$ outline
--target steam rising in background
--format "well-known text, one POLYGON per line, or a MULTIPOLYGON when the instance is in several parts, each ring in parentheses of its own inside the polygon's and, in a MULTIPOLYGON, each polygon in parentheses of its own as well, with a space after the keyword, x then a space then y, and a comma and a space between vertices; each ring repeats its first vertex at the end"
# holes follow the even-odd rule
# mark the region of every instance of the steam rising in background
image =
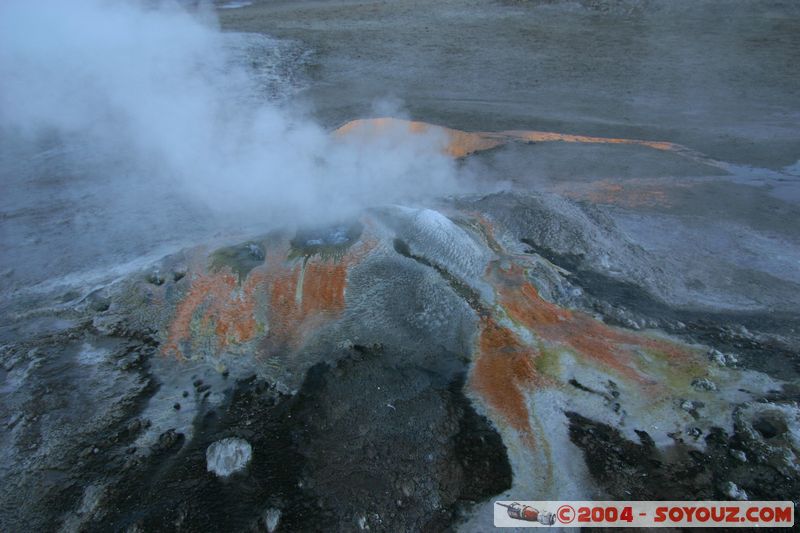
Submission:
POLYGON ((286 44, 256 35, 222 34, 210 10, 187 12, 175 4, 93 0, 63 1, 4 0, 0 8, 0 172, 5 199, 1 201, 3 262, 0 267, 2 285, 39 282, 57 273, 91 266, 100 268, 105 261, 152 251, 156 245, 231 226, 272 226, 285 223, 322 223, 351 215, 359 207, 457 192, 455 164, 439 152, 445 139, 408 135, 399 131, 378 139, 335 139, 288 98, 296 87, 280 71, 290 72, 300 54, 287 52, 286 44))

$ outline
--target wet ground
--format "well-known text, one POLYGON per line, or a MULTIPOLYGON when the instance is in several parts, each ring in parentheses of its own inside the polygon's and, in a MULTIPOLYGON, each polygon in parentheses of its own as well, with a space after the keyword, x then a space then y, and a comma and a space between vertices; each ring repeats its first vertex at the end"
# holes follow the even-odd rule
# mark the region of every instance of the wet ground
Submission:
MULTIPOLYGON (((797 284, 798 256, 781 245, 787 241, 795 251, 800 233, 799 121, 800 67, 794 59, 800 51, 800 12, 793 2, 728 2, 586 1, 412 2, 256 2, 244 8, 225 10, 220 17, 224 29, 262 32, 307 43, 313 51, 308 66, 311 82, 302 94, 318 119, 332 127, 357 117, 404 113, 410 118, 470 131, 539 130, 581 135, 671 142, 685 146, 708 158, 704 162, 637 145, 566 143, 511 144, 483 154, 473 162, 481 176, 510 183, 523 190, 553 190, 581 201, 614 206, 642 246, 677 252, 682 271, 702 271, 710 263, 753 263, 769 255, 768 280, 737 279, 724 283, 773 287, 782 294, 792 290, 777 279, 787 277, 797 284)), ((747 296, 729 306, 796 309, 797 301, 757 303, 747 296)), ((705 303, 693 294, 680 303, 705 303)), ((693 285, 709 285, 702 274, 693 285)), ((727 305, 715 296, 710 305, 727 305)))
POLYGON ((659 256, 628 245, 597 207, 582 206, 552 194, 504 193, 446 201, 433 210, 392 206, 365 211, 360 223, 264 235, 214 250, 207 247, 189 248, 121 281, 37 313, 55 332, 30 333, 3 347, 4 462, 3 518, 9 528, 148 531, 195 531, 212 525, 223 530, 485 530, 491 519, 491 500, 533 493, 542 498, 623 498, 634 493, 654 498, 793 498, 797 489, 798 375, 796 315, 688 310, 661 301, 633 281, 621 282, 606 272, 597 255, 618 249, 624 266, 636 265, 650 277, 659 276, 659 256), (206 469, 207 447, 229 437, 247 440, 254 453, 242 470, 222 479, 206 469))
POLYGON ((281 1, 255 2, 249 7, 221 12, 223 29, 262 32, 309 43, 315 53, 308 98, 323 121, 332 126, 371 113, 374 99, 398 98, 411 117, 466 130, 538 129, 603 136, 671 140, 734 163, 779 169, 798 161, 798 66, 795 59, 800 49, 798 5, 788 1, 741 2, 651 1, 506 1, 380 2, 327 0, 303 2, 281 1))
POLYGON ((503 183, 506 191, 430 200, 425 207, 375 206, 342 223, 298 231, 246 226, 210 217, 201 205, 170 205, 170 195, 148 196, 148 182, 126 190, 135 233, 116 223, 88 243, 75 237, 98 229, 114 214, 103 201, 104 169, 94 173, 91 149, 2 145, 0 159, 5 194, 2 203, 2 281, 0 444, 0 530, 195 531, 203 529, 269 531, 485 531, 491 526, 492 499, 795 499, 800 486, 800 180, 800 8, 793 2, 585 1, 262 1, 217 3, 225 31, 260 33, 282 40, 278 61, 259 71, 265 43, 250 35, 238 49, 271 88, 277 78, 330 131, 353 119, 391 115, 454 128, 454 144, 477 133, 502 142, 459 159, 459 166, 486 185, 503 183), (206 470, 207 446, 227 437, 246 439, 254 450, 249 466, 226 480, 206 470), (167 223, 147 220, 149 209, 169 212, 167 223))
MULTIPOLYGON (((221 19, 223 29, 263 32, 308 43, 313 50, 309 67, 312 82, 303 93, 318 119, 332 127, 354 118, 396 113, 395 105, 411 118, 468 131, 533 130, 679 143, 726 164, 724 169, 636 146, 547 143, 527 147, 509 146, 487 155, 481 174, 512 182, 525 190, 552 186, 582 199, 675 216, 690 225, 704 225, 704 219, 755 228, 768 236, 777 235, 796 243, 800 228, 798 183, 800 80, 800 9, 792 2, 537 1, 358 2, 337 0, 313 2, 255 2, 246 8, 223 11, 221 19)), ((703 244, 709 256, 720 251, 703 244)), ((795 257, 787 268, 797 269, 795 257)))

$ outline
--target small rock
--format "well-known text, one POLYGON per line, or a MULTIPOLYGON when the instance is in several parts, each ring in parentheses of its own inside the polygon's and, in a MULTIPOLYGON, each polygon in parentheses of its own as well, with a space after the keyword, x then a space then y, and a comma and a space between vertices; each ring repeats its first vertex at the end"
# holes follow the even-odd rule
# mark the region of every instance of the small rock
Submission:
POLYGON ((266 528, 269 533, 273 533, 276 529, 278 525, 281 515, 281 510, 276 508, 270 508, 264 512, 263 516, 264 522, 266 528))
POLYGON ((107 314, 103 315, 98 315, 92 318, 92 326, 102 335, 110 336, 119 333, 123 330, 121 317, 115 314, 107 314))
POLYGON ((141 419, 137 418, 128 423, 126 427, 126 431, 131 435, 135 435, 139 433, 143 428, 149 427, 149 421, 144 421, 141 419))
POLYGON ((134 369, 140 366, 143 361, 143 354, 139 351, 135 351, 118 360, 116 364, 122 370, 129 370, 134 369))
POLYGON ((245 468, 252 458, 252 447, 248 442, 239 438, 231 437, 212 443, 208 448, 206 452, 207 467, 208 471, 215 473, 218 477, 226 477, 245 468))
POLYGON ((635 320, 631 318, 624 318, 623 320, 623 324, 628 328, 634 330, 640 330, 641 328, 640 324, 635 320))
POLYGON ((257 260, 263 260, 265 257, 264 251, 257 245, 253 243, 247 245, 248 251, 253 258, 257 260))
POLYGON ((5 424, 7 428, 11 428, 13 427, 22 419, 23 415, 21 411, 18 411, 9 418, 5 424))
POLYGON ((415 485, 413 481, 405 479, 401 484, 401 488, 403 495, 407 498, 411 497, 415 492, 415 485))
POLYGON ((734 411, 734 426, 739 442, 738 448, 745 450, 750 461, 769 464, 785 476, 796 476, 800 469, 796 456, 798 437, 800 433, 800 407, 793 402, 783 403, 753 402, 739 407, 734 411))
POLYGON ((147 282, 158 286, 162 285, 165 281, 165 279, 158 269, 153 269, 146 277, 147 282))
POLYGON ((718 350, 714 349, 710 349, 707 353, 708 358, 712 361, 716 363, 721 366, 725 366, 738 363, 738 358, 733 354, 726 354, 718 350))
POLYGON ((691 384, 694 389, 701 391, 717 391, 717 385, 708 378, 695 378, 691 384))
POLYGON ((365 450, 364 456, 369 460, 373 460, 376 457, 377 453, 374 447, 369 445, 368 445, 365 450))
POLYGON ((157 442, 153 446, 153 450, 157 452, 166 451, 174 447, 183 439, 184 435, 175 431, 174 427, 162 433, 159 437, 157 442))
POLYGON ((650 449, 654 449, 656 445, 654 439, 645 431, 638 430, 634 430, 640 440, 641 444, 645 447, 650 449))
POLYGON ((188 272, 188 268, 184 265, 178 265, 173 268, 172 271, 173 280, 176 282, 184 278, 188 272))
POLYGON ((109 299, 101 296, 92 296, 89 301, 89 309, 95 312, 101 313, 107 311, 110 307, 111 303, 109 299))
POLYGON ((740 488, 732 482, 728 481, 723 485, 723 491, 726 495, 732 499, 741 501, 749 499, 746 491, 740 488))
POLYGON ((747 457, 744 451, 740 450, 733 449, 732 451, 731 449, 731 454, 733 457, 741 462, 747 462, 747 457))
POLYGON ((181 404, 176 402, 173 406, 174 409, 176 410, 180 410, 181 408, 181 404))
POLYGON ((714 349, 710 349, 707 353, 708 358, 711 360, 722 366, 726 366, 726 359, 724 354, 718 350, 714 349))
POLYGON ((694 406, 692 402, 688 400, 684 400, 681 404, 681 408, 685 411, 690 412, 694 410, 694 406))

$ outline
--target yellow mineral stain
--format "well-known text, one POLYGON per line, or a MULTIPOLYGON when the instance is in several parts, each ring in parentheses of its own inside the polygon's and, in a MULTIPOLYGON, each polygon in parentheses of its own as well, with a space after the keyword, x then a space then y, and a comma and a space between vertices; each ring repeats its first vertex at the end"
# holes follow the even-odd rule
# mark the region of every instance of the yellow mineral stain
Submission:
POLYGON ((582 312, 565 309, 540 297, 535 287, 526 278, 523 267, 515 264, 505 268, 496 263, 491 265, 487 277, 495 288, 500 303, 510 318, 553 346, 570 350, 585 359, 617 373, 627 379, 645 385, 656 384, 651 377, 641 373, 638 369, 637 361, 642 350, 667 355, 674 363, 685 362, 691 355, 690 351, 670 342, 610 326, 582 312))
POLYGON ((594 144, 616 144, 639 145, 662 151, 678 151, 686 147, 680 145, 668 142, 640 140, 634 139, 589 136, 530 130, 510 130, 501 132, 501 134, 511 139, 516 139, 531 142, 560 142, 594 144))
MULTIPOLYGON (((640 369, 639 361, 642 352, 655 354, 668 360, 671 366, 685 367, 691 364, 693 353, 689 348, 669 341, 610 326, 582 312, 563 308, 542 298, 535 287, 527 278, 525 268, 506 255, 500 259, 490 262, 484 278, 494 287, 498 305, 482 318, 469 385, 511 427, 519 431, 529 446, 535 446, 535 439, 530 427, 530 417, 525 400, 525 392, 538 388, 556 386, 555 381, 537 372, 536 359, 542 356, 538 348, 527 345, 511 329, 500 324, 500 316, 507 317, 519 327, 527 329, 550 351, 568 350, 586 362, 615 373, 630 383, 638 385, 643 393, 657 394, 662 384, 640 369)), ((488 242, 494 241, 491 225, 485 218, 479 221, 488 242)))

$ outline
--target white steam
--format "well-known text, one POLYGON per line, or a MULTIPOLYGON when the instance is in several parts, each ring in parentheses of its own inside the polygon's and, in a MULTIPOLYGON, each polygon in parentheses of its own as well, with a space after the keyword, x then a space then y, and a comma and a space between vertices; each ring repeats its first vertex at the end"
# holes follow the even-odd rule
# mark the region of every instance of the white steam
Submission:
POLYGON ((236 67, 211 12, 190 13, 171 3, 89 0, 4 0, 0 5, 0 133, 3 137, 36 141, 54 136, 62 143, 90 147, 93 159, 108 163, 103 171, 112 191, 144 190, 147 195, 173 195, 188 202, 199 202, 215 212, 269 223, 323 221, 347 215, 362 206, 453 193, 458 189, 454 163, 440 153, 444 140, 397 131, 380 138, 334 139, 326 130, 286 103, 253 100, 252 95, 268 92, 244 67, 236 67))

